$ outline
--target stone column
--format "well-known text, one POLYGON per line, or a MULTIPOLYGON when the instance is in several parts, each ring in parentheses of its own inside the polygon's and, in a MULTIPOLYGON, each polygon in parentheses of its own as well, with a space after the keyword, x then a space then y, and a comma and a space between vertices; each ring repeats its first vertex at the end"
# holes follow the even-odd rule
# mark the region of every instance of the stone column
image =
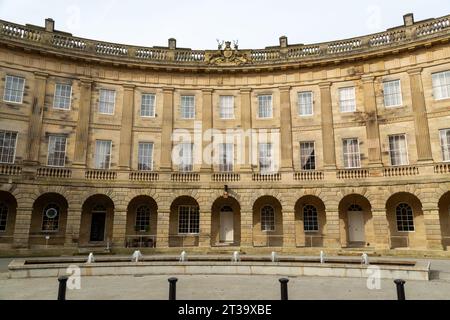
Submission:
POLYGON ((341 248, 340 237, 340 229, 339 212, 337 208, 327 209, 326 214, 326 227, 324 243, 327 248, 341 248))
POLYGON ((241 247, 253 247, 253 214, 252 210, 248 209, 249 210, 242 210, 241 213, 241 247))
POLYGON ((321 93, 321 102, 322 124, 323 153, 324 169, 336 169, 336 163, 335 144, 333 122, 333 115, 331 93, 330 89, 331 85, 330 81, 325 83, 320 83, 319 85, 321 93))
POLYGON ((367 138, 368 148, 368 157, 370 166, 381 166, 382 162, 381 155, 381 147, 379 129, 377 110, 375 91, 374 84, 374 77, 365 77, 362 78, 364 93, 364 101, 365 111, 367 116, 366 127, 367 138))
POLYGON ((209 210, 205 210, 206 206, 202 207, 200 207, 200 230, 199 243, 199 247, 207 248, 211 247, 211 211, 209 210))
POLYGON ((114 211, 113 227, 112 242, 113 247, 117 247, 121 248, 125 247, 126 229, 127 212, 127 208, 123 207, 117 207, 114 211))
POLYGON ((35 72, 35 82, 32 105, 32 109, 29 124, 28 140, 26 161, 25 162, 32 165, 39 165, 39 154, 41 142, 42 126, 43 117, 46 92, 46 83, 48 75, 43 73, 35 72))
MULTIPOLYGON (((202 135, 204 138, 204 133, 209 130, 213 129, 213 103, 212 99, 213 95, 213 89, 202 89, 203 96, 202 101, 203 102, 202 109, 202 135)), ((208 141, 202 140, 203 147, 202 148, 202 158, 201 172, 212 172, 212 162, 209 164, 205 163, 205 159, 203 159, 203 154, 207 147, 212 141, 208 141)))
POLYGON ((433 250, 444 250, 442 239, 442 233, 439 212, 439 208, 435 208, 423 208, 424 220, 425 228, 427 243, 427 248, 433 250))
POLYGON ((433 160, 432 154, 428 120, 421 76, 422 67, 417 69, 409 70, 411 95, 412 99, 412 106, 414 118, 418 159, 419 162, 427 162, 433 160))
POLYGON ((161 160, 160 167, 161 171, 172 171, 172 135, 173 131, 174 111, 174 88, 163 88, 163 112, 162 135, 161 156, 161 160))
POLYGON ((119 167, 124 170, 129 170, 131 167, 131 156, 133 148, 132 143, 132 131, 133 127, 134 107, 134 99, 135 87, 131 85, 126 85, 128 86, 124 86, 124 92, 122 112, 122 117, 120 139, 119 162, 119 167))
POLYGON ((168 248, 169 246, 169 225, 170 209, 163 210, 159 209, 158 208, 157 229, 157 238, 156 247, 159 248, 168 248))
POLYGON ((283 247, 290 248, 296 247, 295 221, 295 212, 294 208, 283 208, 282 214, 283 220, 283 247))
MULTIPOLYGON (((241 97, 241 128, 245 133, 252 128, 251 98, 251 94, 252 90, 250 89, 241 89, 240 93, 241 97)), ((251 153, 251 148, 252 144, 250 136, 244 141, 244 144, 242 150, 244 153, 242 156, 242 160, 244 163, 240 165, 240 172, 252 172, 251 153)))
POLYGON ((386 209, 382 208, 372 208, 372 214, 374 229, 374 237, 375 241, 374 246, 376 250, 383 250, 390 249, 390 241, 389 236, 390 238, 389 226, 387 216, 386 209))
POLYGON ((32 212, 33 208, 31 203, 26 205, 22 204, 17 208, 16 213, 16 219, 14 233, 13 244, 14 248, 28 248, 29 242, 29 237, 31 222, 32 212))
POLYGON ((74 205, 70 204, 68 209, 67 216, 67 222, 65 238, 65 247, 77 247, 79 244, 80 229, 81 223, 82 208, 81 204, 74 205))
POLYGON ((280 92, 280 101, 281 125, 280 123, 281 131, 281 171, 293 171, 293 156, 292 133, 291 104, 290 99, 290 86, 279 88, 280 92))
POLYGON ((89 132, 89 127, 91 108, 91 101, 92 81, 88 79, 80 79, 80 91, 79 110, 79 114, 76 129, 76 135, 75 150, 73 166, 86 167, 87 157, 88 142, 89 132))

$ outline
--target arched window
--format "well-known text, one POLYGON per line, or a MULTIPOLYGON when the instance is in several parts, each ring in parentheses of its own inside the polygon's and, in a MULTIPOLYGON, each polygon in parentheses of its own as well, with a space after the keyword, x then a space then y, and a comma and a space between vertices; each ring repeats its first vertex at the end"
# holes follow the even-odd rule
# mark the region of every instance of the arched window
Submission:
POLYGON ((150 229, 150 207, 146 205, 142 205, 137 208, 136 213, 136 219, 135 230, 138 232, 148 232, 150 229))
POLYGON ((303 208, 304 220, 304 231, 307 232, 315 232, 319 231, 318 219, 317 208, 311 205, 307 205, 303 208))
POLYGON ((179 206, 179 234, 199 234, 199 223, 200 215, 198 206, 179 206))
POLYGON ((8 212, 8 206, 4 203, 0 203, 0 232, 5 231, 6 231, 7 222, 8 212))
POLYGON ((400 232, 411 232, 415 231, 414 224, 413 210, 412 209, 408 204, 402 203, 397 206, 396 210, 397 230, 400 232))
POLYGON ((361 206, 354 204, 350 206, 348 210, 348 211, 353 212, 362 212, 363 210, 361 206))
POLYGON ((275 212, 272 206, 264 206, 261 210, 261 230, 264 231, 275 231, 275 212))
POLYGON ((55 204, 49 204, 44 208, 43 212, 42 231, 49 232, 53 232, 58 231, 59 226, 59 222, 60 208, 55 204))

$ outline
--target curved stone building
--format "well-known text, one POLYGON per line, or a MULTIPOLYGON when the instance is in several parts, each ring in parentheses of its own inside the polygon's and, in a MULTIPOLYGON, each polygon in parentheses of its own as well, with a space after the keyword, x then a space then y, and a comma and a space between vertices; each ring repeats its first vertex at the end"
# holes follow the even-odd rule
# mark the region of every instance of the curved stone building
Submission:
POLYGON ((0 22, 0 252, 76 252, 80 250, 140 248, 170 252, 181 248, 201 252, 219 252, 225 250, 296 252, 363 250, 394 253, 415 252, 445 254, 450 242, 450 16, 418 22, 409 14, 404 16, 404 24, 380 33, 345 40, 308 45, 290 43, 282 36, 278 45, 258 50, 245 50, 230 42, 219 43, 217 50, 194 50, 177 47, 175 39, 169 39, 168 47, 138 47, 78 38, 56 29, 54 21, 48 18, 44 27, 0 22), (225 132, 234 138, 223 141, 216 136, 225 132), (214 161, 205 161, 212 153, 214 161))

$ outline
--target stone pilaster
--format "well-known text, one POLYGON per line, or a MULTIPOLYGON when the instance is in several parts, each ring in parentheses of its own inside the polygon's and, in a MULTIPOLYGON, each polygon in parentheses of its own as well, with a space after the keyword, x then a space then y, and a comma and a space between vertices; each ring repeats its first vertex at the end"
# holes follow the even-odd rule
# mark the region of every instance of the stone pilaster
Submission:
POLYGON ((30 205, 18 207, 16 211, 16 217, 14 233, 13 244, 14 248, 28 248, 29 242, 29 236, 31 223, 32 211, 33 209, 31 203, 30 205))
POLYGON ((77 204, 75 205, 69 205, 67 216, 67 222, 65 238, 65 247, 77 247, 79 242, 80 227, 82 210, 81 204, 77 204))
POLYGON ((173 147, 172 138, 173 129, 174 113, 174 88, 163 88, 163 117, 161 141, 161 158, 160 167, 161 171, 172 171, 172 145, 173 147))
POLYGON ((281 131, 281 167, 282 171, 293 171, 293 157, 292 134, 291 104, 290 99, 290 87, 280 87, 280 103, 281 125, 280 123, 281 131))
POLYGON ((434 250, 443 250, 442 233, 439 212, 438 208, 423 208, 424 220, 425 228, 427 243, 427 248, 434 250))
POLYGON ((390 243, 389 239, 390 235, 389 228, 386 211, 384 208, 372 208, 372 214, 374 229, 374 237, 375 241, 374 245, 375 249, 379 250, 390 249, 389 247, 390 243))
POLYGON ((325 246, 329 248, 341 248, 340 237, 340 228, 339 213, 337 208, 335 209, 328 209, 326 212, 326 228, 324 242, 325 246))
POLYGON ((32 107, 30 119, 29 124, 27 152, 26 160, 25 162, 32 165, 36 165, 39 164, 39 153, 41 144, 42 126, 43 117, 46 92, 46 84, 48 75, 46 74, 35 72, 35 82, 33 96, 32 107))
POLYGON ((124 86, 124 92, 122 113, 122 117, 120 138, 119 161, 119 168, 126 170, 131 168, 131 156, 133 148, 132 139, 133 120, 134 112, 134 95, 135 91, 134 86, 124 86))
MULTIPOLYGON (((205 132, 213 128, 213 100, 212 102, 213 94, 213 89, 203 89, 202 91, 203 95, 202 100, 202 136, 205 137, 205 132)), ((212 160, 209 164, 205 162, 205 159, 203 159, 203 154, 207 147, 212 141, 206 141, 202 138, 202 159, 201 172, 212 172, 212 160)))
POLYGON ((126 230, 127 210, 126 208, 122 208, 118 207, 120 208, 115 208, 114 212, 113 227, 112 243, 113 247, 124 247, 125 245, 126 230))
MULTIPOLYGON (((251 100, 251 95, 252 89, 241 89, 240 93, 241 97, 241 128, 245 133, 252 128, 251 100)), ((252 172, 251 153, 251 138, 245 139, 245 146, 243 149, 244 153, 242 157, 244 163, 240 165, 240 172, 252 172)))
POLYGON ((170 210, 160 210, 159 208, 158 212, 157 227, 157 238, 156 247, 159 248, 168 248, 169 246, 169 224, 170 210))
POLYGON ((76 137, 74 159, 73 165, 80 167, 86 167, 88 145, 89 127, 91 107, 92 81, 87 79, 80 79, 80 91, 79 110, 79 114, 76 129, 76 137))
POLYGON ((253 247, 253 212, 249 210, 245 211, 241 211, 241 247, 253 247))
POLYGON ((202 210, 202 207, 200 210, 200 228, 199 243, 199 247, 208 248, 211 246, 211 212, 208 210, 202 210))
POLYGON ((367 117, 366 124, 366 128, 368 148, 368 158, 370 166, 381 166, 382 162, 381 155, 381 147, 379 129, 378 116, 377 111, 375 91, 374 84, 374 77, 366 77, 362 78, 364 93, 364 100, 365 112, 367 117))
POLYGON ((321 102, 322 124, 323 153, 324 169, 336 169, 336 164, 335 143, 333 123, 333 115, 331 93, 331 83, 328 82, 319 84, 321 95, 321 102))
POLYGON ((412 100, 412 106, 415 126, 416 140, 418 159, 419 162, 428 162, 433 160, 432 154, 428 120, 427 116, 425 100, 423 89, 421 74, 422 68, 416 68, 418 69, 409 70, 411 94, 412 100))
POLYGON ((296 247, 295 221, 295 212, 293 208, 289 208, 289 210, 285 210, 283 207, 282 217, 283 215, 283 247, 290 248, 296 247))

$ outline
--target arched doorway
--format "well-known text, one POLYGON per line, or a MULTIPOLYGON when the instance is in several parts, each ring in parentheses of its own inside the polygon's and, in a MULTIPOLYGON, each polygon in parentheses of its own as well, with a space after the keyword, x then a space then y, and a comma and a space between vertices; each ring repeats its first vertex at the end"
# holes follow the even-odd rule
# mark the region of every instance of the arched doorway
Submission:
POLYGON ((8 192, 0 191, 0 243, 8 244, 13 242, 14 231, 15 225, 17 205, 17 202, 14 196, 8 192))
POLYGON ((441 225, 442 241, 443 245, 446 250, 448 250, 450 246, 450 192, 448 192, 443 195, 439 201, 438 205, 439 207, 439 216, 441 225))
POLYGON ((107 195, 94 195, 87 199, 83 205, 82 212, 80 232, 80 246, 106 246, 111 243, 113 230, 114 208, 114 203, 107 195))
POLYGON ((187 196, 181 196, 173 201, 171 208, 169 222, 169 247, 195 247, 199 246, 200 226, 200 211, 198 202, 194 198, 187 196))
POLYGON ((255 201, 253 208, 253 244, 257 247, 283 247, 283 226, 282 207, 280 202, 275 198, 271 196, 264 196, 255 201))
POLYGON ((148 196, 139 196, 130 201, 127 210, 126 247, 156 247, 157 223, 157 213, 158 207, 155 200, 148 196))
POLYGON ((241 231, 241 222, 240 205, 238 201, 231 197, 226 198, 219 198, 214 202, 212 207, 211 228, 211 246, 229 246, 233 245, 236 246, 240 245, 241 231))
POLYGON ((326 227, 326 219, 325 206, 322 200, 316 196, 308 195, 298 200, 295 206, 295 212, 296 246, 299 247, 323 247, 326 227))

